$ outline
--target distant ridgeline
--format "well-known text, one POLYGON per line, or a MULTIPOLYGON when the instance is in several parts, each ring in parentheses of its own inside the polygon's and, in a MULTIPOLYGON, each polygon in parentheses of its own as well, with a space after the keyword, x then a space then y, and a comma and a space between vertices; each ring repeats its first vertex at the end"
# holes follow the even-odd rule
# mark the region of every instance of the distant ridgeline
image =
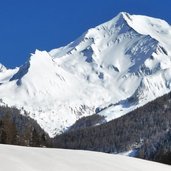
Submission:
POLYGON ((11 108, 2 106, 0 108, 0 143, 5 144, 11 144, 28 146, 32 146, 43 147, 43 146, 50 147, 72 149, 79 149, 97 151, 109 153, 118 153, 125 152, 131 150, 136 151, 135 157, 171 164, 171 93, 170 93, 149 103, 144 106, 137 109, 133 111, 128 114, 107 123, 97 126, 93 126, 97 120, 99 121, 104 118, 96 116, 82 118, 80 122, 79 121, 67 132, 61 135, 56 136, 54 139, 50 139, 48 135, 41 129, 37 122, 30 118, 26 116, 21 115, 19 110, 15 108, 11 108), (81 126, 79 123, 85 123, 81 126))

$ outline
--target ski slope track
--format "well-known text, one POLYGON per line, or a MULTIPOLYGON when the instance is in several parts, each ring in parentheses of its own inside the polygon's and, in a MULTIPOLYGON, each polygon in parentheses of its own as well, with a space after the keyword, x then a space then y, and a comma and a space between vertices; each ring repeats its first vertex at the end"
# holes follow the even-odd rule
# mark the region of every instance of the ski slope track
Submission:
POLYGON ((94 28, 90 29, 77 39, 66 46, 60 48, 54 49, 49 52, 36 50, 25 64, 18 68, 14 69, 7 69, 0 63, 0 93, 1 105, 16 106, 17 108, 26 110, 31 118, 35 119, 42 128, 52 137, 65 131, 79 119, 84 116, 89 116, 98 112, 98 114, 104 116, 107 121, 117 118, 167 93, 171 90, 171 28, 169 24, 162 20, 140 15, 133 15, 123 12, 111 20, 94 28))
POLYGON ((42 148, 35 148, 4 145, 0 145, 0 160, 1 170, 5 171, 9 171, 13 170, 18 171, 48 171, 46 170, 53 171, 59 170, 62 171, 109 171, 113 170, 120 171, 153 171, 151 170, 160 171, 170 171, 171 166, 166 165, 134 158, 118 155, 108 154, 97 152, 93 152, 77 150, 52 149, 42 148))

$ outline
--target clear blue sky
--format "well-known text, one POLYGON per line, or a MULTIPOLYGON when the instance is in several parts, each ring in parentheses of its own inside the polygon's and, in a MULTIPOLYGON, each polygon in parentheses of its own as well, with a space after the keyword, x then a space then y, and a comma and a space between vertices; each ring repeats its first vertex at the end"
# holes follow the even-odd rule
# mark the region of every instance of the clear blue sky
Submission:
POLYGON ((171 0, 0 0, 0 63, 1 63, 8 67, 14 67, 19 66, 25 62, 29 57, 30 53, 34 52, 36 48, 40 50, 49 50, 65 45, 78 37, 89 28, 90 28, 109 20, 119 13, 120 11, 124 11, 128 12, 132 14, 141 14, 161 18, 167 20, 171 25, 171 0))

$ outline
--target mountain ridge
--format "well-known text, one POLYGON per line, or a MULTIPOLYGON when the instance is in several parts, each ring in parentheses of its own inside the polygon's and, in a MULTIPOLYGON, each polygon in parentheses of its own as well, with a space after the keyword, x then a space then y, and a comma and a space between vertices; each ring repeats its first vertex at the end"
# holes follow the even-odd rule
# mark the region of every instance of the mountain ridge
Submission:
POLYGON ((167 93, 171 90, 171 45, 167 41, 170 36, 171 39, 171 28, 166 22, 162 20, 144 16, 131 15, 122 11, 114 18, 107 22, 89 30, 76 40, 61 48, 51 50, 50 52, 36 50, 35 54, 32 54, 28 62, 22 66, 13 70, 6 70, 0 74, 0 98, 4 102, 0 105, 6 104, 10 106, 15 106, 20 109, 24 108, 29 114, 31 118, 35 119, 42 128, 52 137, 65 131, 77 121, 84 116, 90 116, 96 113, 97 110, 106 109, 97 114, 104 116, 106 121, 115 119, 167 93))

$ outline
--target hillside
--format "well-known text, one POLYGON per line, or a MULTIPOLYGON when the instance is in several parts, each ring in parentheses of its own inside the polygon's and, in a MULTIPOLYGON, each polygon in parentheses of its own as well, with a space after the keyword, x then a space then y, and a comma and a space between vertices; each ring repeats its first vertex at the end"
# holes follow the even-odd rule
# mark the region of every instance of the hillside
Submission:
POLYGON ((23 116, 23 111, 21 111, 14 107, 2 106, 0 106, 0 143, 3 144, 9 144, 27 146, 35 146, 39 147, 46 146, 51 146, 50 141, 50 139, 47 133, 46 134, 37 123, 36 121, 32 119, 28 116, 27 111, 26 113, 25 111, 23 116))
MULTIPOLYGON (((158 161, 163 162, 170 164, 169 156, 171 152, 171 103, 171 93, 159 98, 131 112, 126 115, 119 118, 111 121, 107 123, 103 123, 102 125, 94 126, 83 124, 84 126, 78 127, 81 125, 79 122, 69 131, 61 135, 55 137, 54 142, 55 147, 75 149, 81 149, 88 150, 105 152, 110 153, 119 153, 126 152, 132 150, 137 151, 135 157, 138 157, 150 160, 158 161), (162 156, 165 157, 167 158, 163 159, 162 160, 162 156)), ((82 123, 91 123, 91 117, 83 118, 82 123)))

